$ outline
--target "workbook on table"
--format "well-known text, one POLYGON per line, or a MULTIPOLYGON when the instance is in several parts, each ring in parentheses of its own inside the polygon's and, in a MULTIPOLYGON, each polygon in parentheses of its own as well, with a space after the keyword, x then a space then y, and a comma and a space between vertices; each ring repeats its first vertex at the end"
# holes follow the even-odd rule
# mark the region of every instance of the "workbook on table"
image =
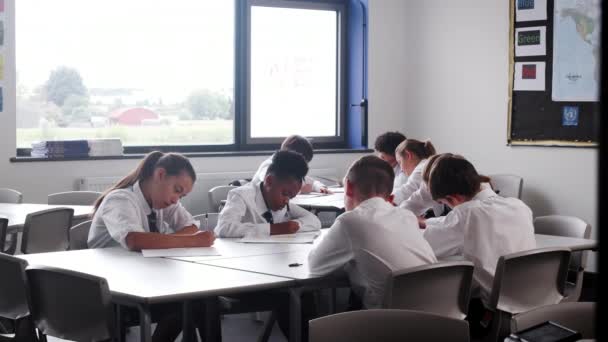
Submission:
POLYGON ((261 236, 255 235, 243 237, 239 242, 246 243, 272 243, 299 244, 312 243, 316 237, 322 233, 319 231, 315 231, 313 232, 304 232, 292 234, 273 235, 267 236, 261 236))

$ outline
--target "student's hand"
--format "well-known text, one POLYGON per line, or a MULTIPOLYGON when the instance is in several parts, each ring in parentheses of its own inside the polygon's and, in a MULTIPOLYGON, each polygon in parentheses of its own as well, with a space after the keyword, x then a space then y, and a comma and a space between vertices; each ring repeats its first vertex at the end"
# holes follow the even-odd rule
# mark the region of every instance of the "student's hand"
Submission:
POLYGON ((192 235, 192 239, 194 239, 195 243, 195 247, 209 247, 213 245, 215 239, 215 235, 213 232, 209 231, 200 231, 192 235))
POLYGON ((299 229, 300 227, 298 222, 294 221, 289 221, 285 222, 276 224, 271 224, 270 229, 270 234, 272 235, 291 234, 296 233, 299 229))
POLYGON ((305 194, 309 193, 313 191, 313 187, 312 184, 308 184, 304 183, 301 188, 300 191, 300 193, 305 194))
POLYGON ((426 224, 425 219, 424 217, 420 217, 416 218, 418 219, 419 228, 424 229, 426 228, 426 224))
POLYGON ((326 187, 321 187, 319 191, 322 193, 327 194, 332 194, 332 192, 326 187))

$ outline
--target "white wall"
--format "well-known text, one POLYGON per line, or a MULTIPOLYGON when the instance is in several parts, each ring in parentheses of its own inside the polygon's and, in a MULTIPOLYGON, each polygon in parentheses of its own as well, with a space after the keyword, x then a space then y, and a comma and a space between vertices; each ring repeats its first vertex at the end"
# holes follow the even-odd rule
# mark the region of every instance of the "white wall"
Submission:
MULTIPOLYGON (((487 174, 498 173, 511 173, 524 176, 523 200, 530 206, 536 216, 550 214, 576 215, 595 226, 597 222, 597 149, 584 149, 548 147, 506 147, 507 127, 508 81, 509 1, 460 0, 426 0, 421 1, 405 1, 405 10, 400 13, 406 26, 400 39, 406 42, 405 75, 403 93, 406 105, 404 130, 407 136, 423 139, 430 138, 440 152, 460 153, 472 161, 479 171, 487 174)), ((595 257, 591 257, 590 268, 596 270, 595 257)))
MULTIPOLYGON (((117 176, 124 175, 136 165, 137 160, 118 160, 10 163, 9 158, 15 156, 15 77, 14 40, 14 1, 6 1, 7 18, 4 49, 5 61, 4 100, 5 112, 0 113, 0 187, 12 187, 23 192, 25 201, 44 203, 49 193, 77 189, 78 179, 85 176, 117 176)), ((401 108, 404 103, 396 104, 403 97, 398 93, 385 92, 383 88, 400 89, 403 77, 392 77, 393 65, 404 59, 405 46, 403 42, 390 43, 397 50, 391 52, 387 42, 380 38, 394 30, 403 31, 402 18, 394 16, 394 9, 390 6, 399 6, 401 13, 403 9, 402 1, 391 1, 386 7, 383 1, 372 0, 370 18, 370 53, 369 76, 370 102, 369 135, 371 143, 380 132, 403 126, 403 118, 399 111, 391 110, 401 108)), ((261 161, 267 157, 237 157, 192 158, 192 162, 198 172, 244 171, 255 170, 261 161)), ((311 164, 311 168, 338 168, 340 178, 351 163, 362 154, 339 154, 323 155, 317 154, 311 164)))

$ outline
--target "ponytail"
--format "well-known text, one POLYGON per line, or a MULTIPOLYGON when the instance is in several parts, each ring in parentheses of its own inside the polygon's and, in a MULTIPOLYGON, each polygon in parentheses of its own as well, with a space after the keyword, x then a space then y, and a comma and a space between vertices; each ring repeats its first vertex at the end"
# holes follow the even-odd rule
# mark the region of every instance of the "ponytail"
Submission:
POLYGON ((420 160, 427 159, 432 156, 436 154, 436 150, 432 143, 428 140, 424 142, 414 139, 406 139, 397 146, 396 150, 396 154, 403 156, 404 151, 406 150, 410 152, 414 155, 420 160))
POLYGON ((152 177, 156 168, 164 168, 169 176, 177 176, 183 171, 187 172, 194 182, 196 179, 196 174, 189 160, 183 155, 175 153, 165 153, 158 151, 154 151, 147 154, 134 170, 120 180, 114 185, 103 193, 94 203, 94 214, 97 210, 106 196, 113 190, 124 189, 132 186, 139 181, 144 181, 152 177))

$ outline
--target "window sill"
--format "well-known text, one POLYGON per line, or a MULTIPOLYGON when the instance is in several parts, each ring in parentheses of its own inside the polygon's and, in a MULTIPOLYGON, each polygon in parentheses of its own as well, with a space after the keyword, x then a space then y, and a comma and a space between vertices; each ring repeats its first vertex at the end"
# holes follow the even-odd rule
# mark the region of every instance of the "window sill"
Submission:
MULTIPOLYGON (((124 154, 120 156, 109 156, 87 157, 49 158, 17 157, 10 157, 10 163, 33 162, 46 162, 71 161, 111 160, 134 159, 141 159, 146 154, 124 154)), ((273 153, 273 150, 268 150, 266 151, 254 151, 222 152, 199 152, 181 153, 189 158, 229 157, 258 156, 267 156, 273 153)), ((319 149, 314 151, 315 155, 326 154, 338 154, 361 153, 370 153, 374 150, 363 148, 348 148, 344 149, 319 149)))

